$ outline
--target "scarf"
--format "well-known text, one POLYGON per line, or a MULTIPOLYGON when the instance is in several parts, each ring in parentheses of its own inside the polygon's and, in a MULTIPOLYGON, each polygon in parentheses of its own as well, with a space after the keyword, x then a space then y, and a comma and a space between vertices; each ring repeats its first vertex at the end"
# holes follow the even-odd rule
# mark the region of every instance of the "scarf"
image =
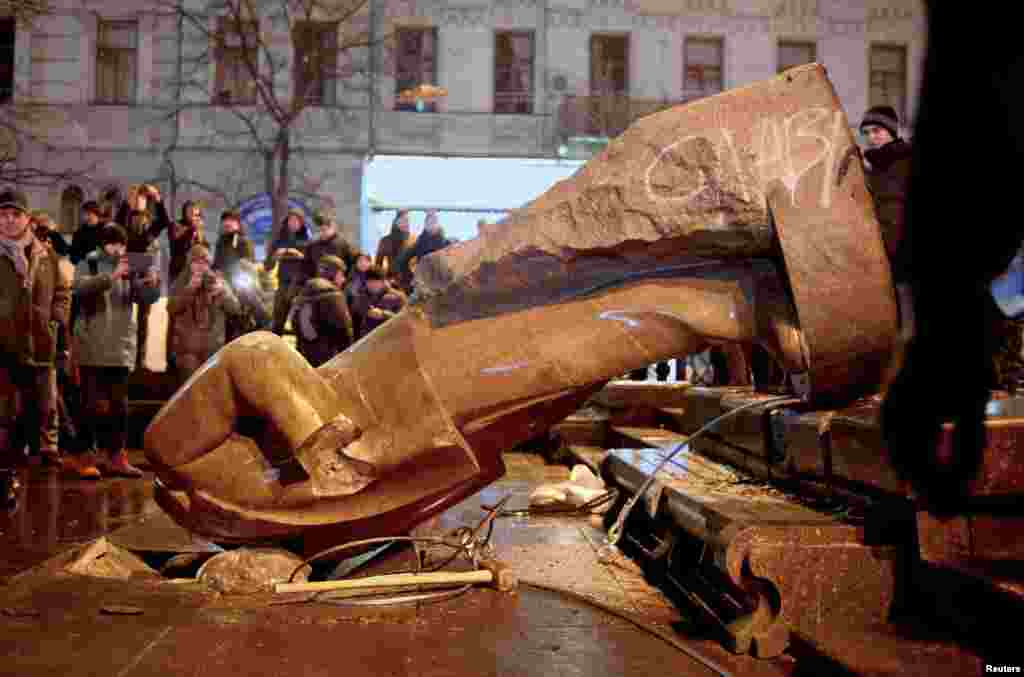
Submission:
POLYGON ((19 239, 15 240, 4 238, 0 238, 0 256, 7 258, 12 262, 23 287, 27 289, 30 285, 28 273, 29 262, 25 252, 26 248, 30 245, 34 236, 30 229, 26 229, 25 234, 19 239))

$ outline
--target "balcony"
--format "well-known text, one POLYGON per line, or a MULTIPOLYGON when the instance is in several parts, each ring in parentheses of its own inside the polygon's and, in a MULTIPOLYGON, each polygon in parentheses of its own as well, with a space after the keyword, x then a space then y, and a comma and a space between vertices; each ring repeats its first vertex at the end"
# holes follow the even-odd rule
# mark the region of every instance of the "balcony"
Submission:
POLYGON ((587 96, 565 95, 557 112, 558 133, 563 142, 584 137, 610 139, 618 136, 634 121, 644 116, 684 103, 686 101, 669 101, 660 99, 635 98, 622 95, 595 95, 587 96))

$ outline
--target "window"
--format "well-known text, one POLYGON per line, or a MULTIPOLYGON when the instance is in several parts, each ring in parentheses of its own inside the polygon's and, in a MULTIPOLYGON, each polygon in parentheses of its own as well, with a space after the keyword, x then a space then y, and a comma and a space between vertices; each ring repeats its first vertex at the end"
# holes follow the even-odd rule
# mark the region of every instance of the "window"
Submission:
MULTIPOLYGON (((396 97, 405 91, 412 90, 421 85, 436 85, 436 62, 437 34, 434 28, 415 29, 411 28, 398 28, 395 33, 395 44, 396 54, 395 67, 396 97)), ((433 102, 423 101, 418 109, 417 103, 400 101, 396 99, 395 110, 436 112, 436 107, 433 102)))
POLYGON ((777 72, 780 73, 797 66, 805 64, 813 63, 817 60, 815 43, 809 42, 788 42, 784 41, 779 43, 778 48, 778 67, 777 72))
POLYGON ((110 21, 100 20, 98 30, 96 65, 97 80, 96 85, 96 103, 130 104, 135 102, 136 96, 137 66, 137 21, 110 21))
POLYGON ((6 103, 12 99, 14 90, 15 62, 15 43, 16 35, 14 18, 0 18, 0 103, 6 103))
POLYGON ((71 186, 63 191, 61 198, 61 220, 62 232, 66 234, 76 233, 80 225, 81 217, 81 209, 84 199, 84 193, 78 186, 71 186))
POLYGON ((629 89, 628 75, 629 71, 629 36, 593 35, 590 42, 591 95, 597 96, 606 95, 628 95, 629 89))
POLYGON ((533 32, 498 32, 495 38, 495 60, 494 81, 495 85, 494 106, 494 113, 532 114, 533 109, 533 83, 534 37, 533 32))
POLYGON ((258 67, 259 49, 259 25, 253 22, 240 23, 230 17, 222 17, 216 37, 216 73, 214 101, 221 104, 255 104, 257 99, 256 83, 252 71, 258 67))
POLYGON ((307 103, 320 106, 333 105, 336 101, 336 86, 338 74, 338 24, 334 22, 301 22, 296 25, 294 36, 296 97, 304 98, 307 103))
POLYGON ((724 90, 723 67, 724 41, 720 38, 709 38, 687 37, 684 44, 684 72, 683 93, 684 99, 691 99, 718 94, 724 90))
POLYGON ((906 46, 872 45, 870 56, 870 106, 889 105, 895 109, 901 121, 906 120, 906 86, 907 74, 906 70, 907 56, 906 46))

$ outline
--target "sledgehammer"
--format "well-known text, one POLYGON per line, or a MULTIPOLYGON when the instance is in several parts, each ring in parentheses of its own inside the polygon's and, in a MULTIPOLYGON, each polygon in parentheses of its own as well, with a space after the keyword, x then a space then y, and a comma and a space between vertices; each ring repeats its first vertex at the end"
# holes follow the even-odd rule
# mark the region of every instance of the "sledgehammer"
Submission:
POLYGON ((381 575, 347 580, 293 583, 277 583, 274 587, 275 593, 318 592, 344 590, 353 590, 371 588, 407 587, 418 585, 461 585, 481 583, 488 584, 500 591, 510 591, 517 587, 518 579, 515 573, 505 564, 496 560, 481 560, 481 569, 465 572, 437 572, 381 575))

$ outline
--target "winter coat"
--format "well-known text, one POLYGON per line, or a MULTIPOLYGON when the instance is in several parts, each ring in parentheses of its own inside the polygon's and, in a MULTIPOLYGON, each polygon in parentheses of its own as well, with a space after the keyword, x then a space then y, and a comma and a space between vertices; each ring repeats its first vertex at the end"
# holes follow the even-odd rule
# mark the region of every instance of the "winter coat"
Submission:
POLYGON ((306 280, 314 278, 318 275, 318 265, 321 258, 328 255, 333 255, 341 258, 349 269, 353 268, 356 252, 346 239, 337 233, 334 237, 325 240, 317 239, 310 241, 305 247, 305 259, 303 259, 303 273, 306 280))
POLYGON ((0 255, 0 364, 16 364, 30 366, 52 366, 56 364, 57 348, 60 333, 65 331, 69 318, 71 294, 70 281, 59 270, 59 258, 52 247, 32 237, 25 249, 28 261, 27 288, 10 257, 0 255))
POLYGON ((407 302, 407 296, 402 292, 386 286, 381 293, 376 295, 371 294, 368 289, 362 294, 355 297, 352 312, 356 319, 357 327, 356 340, 360 339, 385 322, 392 316, 400 312, 407 302), (366 314, 373 306, 385 311, 387 316, 380 319, 370 317, 366 314))
POLYGON ((265 267, 268 271, 272 269, 275 262, 278 263, 278 288, 286 291, 291 284, 303 284, 305 280, 304 274, 305 268, 304 259, 278 258, 278 250, 293 248, 303 252, 309 240, 308 228, 304 225, 298 232, 293 233, 288 230, 287 225, 282 225, 281 234, 272 242, 265 267))
POLYGON ((104 224, 97 223, 94 227, 83 223, 77 231, 73 234, 69 255, 72 264, 78 265, 86 256, 102 245, 101 232, 104 224))
POLYGON ((904 225, 904 213, 910 170, 912 153, 910 144, 899 138, 881 147, 865 151, 865 157, 870 165, 867 177, 868 188, 873 198, 876 213, 882 232, 884 243, 895 273, 899 276, 901 269, 897 254, 902 240, 904 225))
POLYGON ((112 275, 118 264, 118 259, 109 256, 101 250, 96 250, 78 265, 75 272, 74 293, 78 300, 79 310, 74 329, 78 342, 78 363, 83 366, 136 368, 138 323, 135 305, 139 303, 147 305, 155 302, 160 296, 160 286, 146 286, 138 274, 114 281, 112 275))
POLYGON ((393 227, 390 233, 382 238, 379 242, 374 262, 377 267, 393 272, 398 270, 399 261, 406 252, 414 246, 415 240, 414 236, 403 231, 399 228, 393 227))
POLYGON ((189 252, 193 244, 198 243, 208 244, 203 232, 199 230, 193 225, 179 221, 173 224, 168 233, 170 256, 168 268, 168 274, 171 281, 176 280, 183 270, 188 259, 189 252))
POLYGON ((171 227, 171 220, 162 201, 152 203, 153 211, 153 216, 148 224, 136 226, 131 223, 131 210, 127 201, 121 203, 115 222, 124 227, 128 237, 127 248, 128 252, 152 252, 156 250, 157 241, 163 231, 171 227))
POLYGON ((241 260, 255 262, 254 244, 240 232, 231 234, 221 234, 217 242, 213 264, 213 269, 223 273, 229 277, 235 273, 241 260))
POLYGON ((204 360, 222 347, 226 341, 226 323, 228 315, 237 316, 241 311, 239 301, 229 285, 225 283, 223 295, 216 301, 205 288, 188 289, 191 278, 191 266, 187 265, 174 284, 168 303, 168 311, 173 327, 171 348, 176 357, 188 354, 204 360))
POLYGON ((354 336, 351 316, 342 290, 328 280, 317 277, 308 281, 293 302, 292 311, 292 325, 295 330, 298 351, 307 359, 312 366, 318 367, 349 347, 353 341, 354 336))

